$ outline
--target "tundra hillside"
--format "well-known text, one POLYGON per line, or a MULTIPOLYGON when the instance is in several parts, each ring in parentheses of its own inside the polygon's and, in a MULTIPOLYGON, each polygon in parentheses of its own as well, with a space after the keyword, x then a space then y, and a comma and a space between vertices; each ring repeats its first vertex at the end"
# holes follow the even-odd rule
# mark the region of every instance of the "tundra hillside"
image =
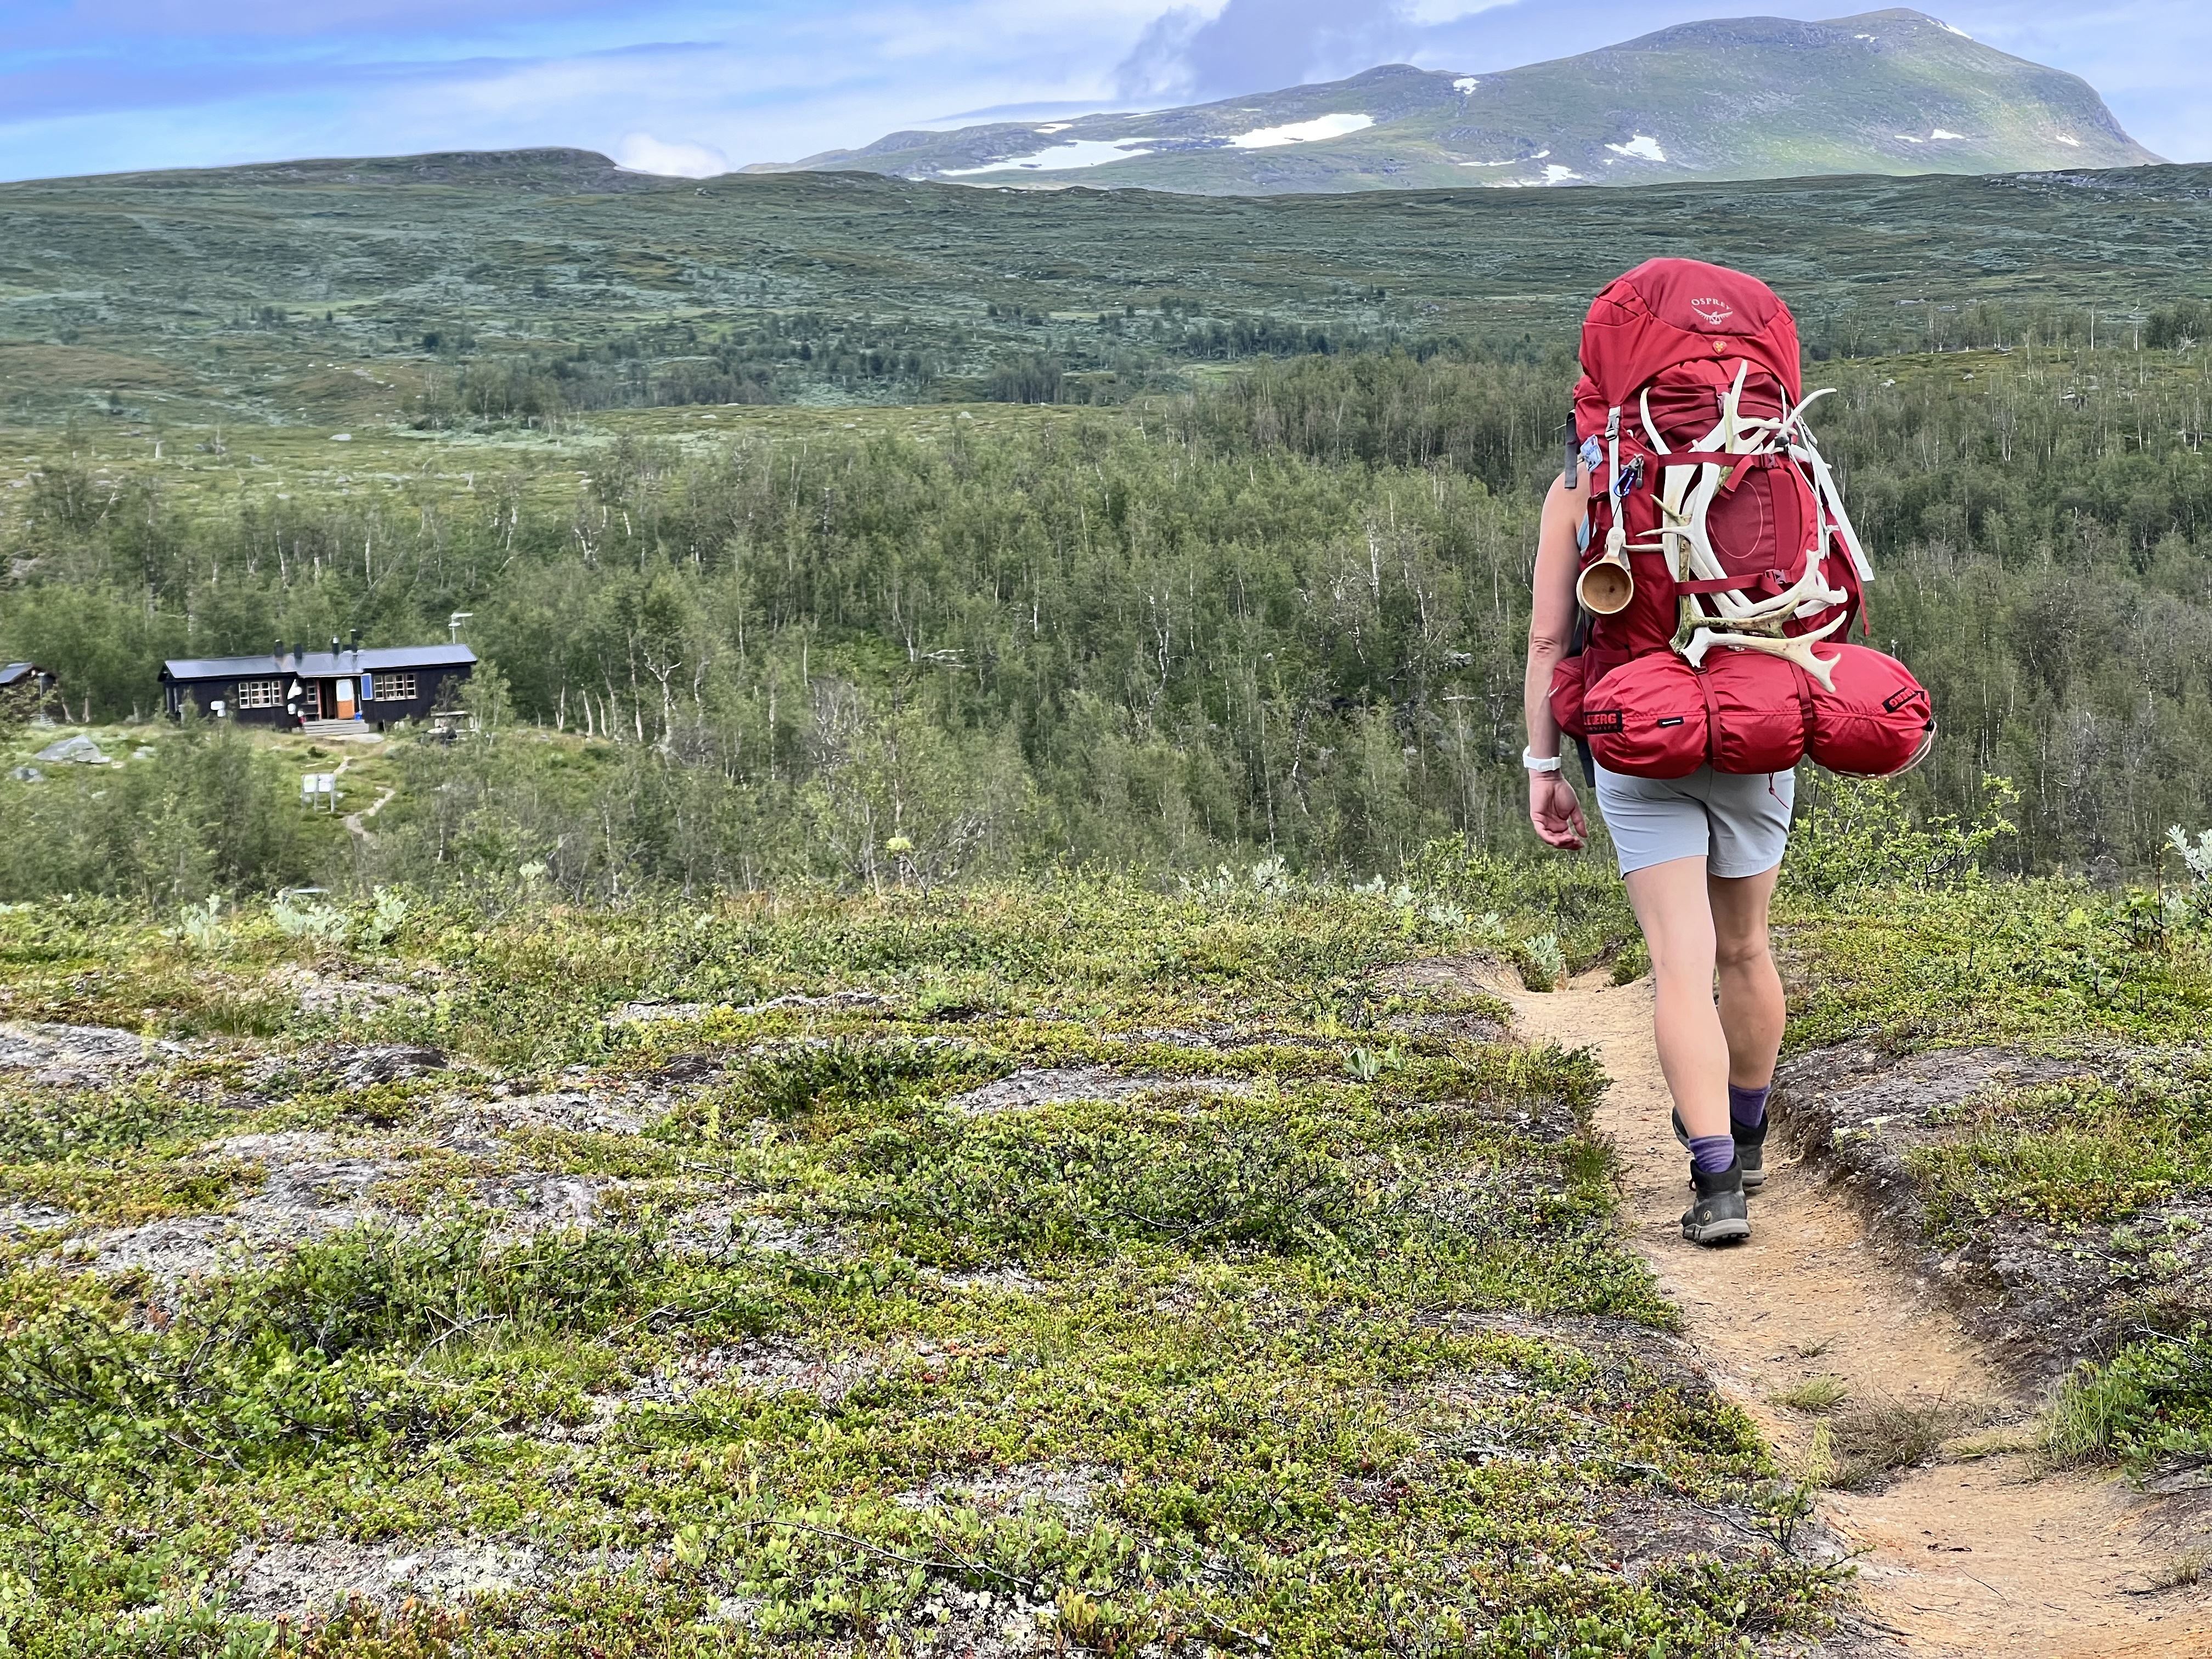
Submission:
MULTIPOLYGON (((1715 1395, 1619 1226, 1589 1058, 1509 1041, 1484 963, 1513 963, 1531 987, 1596 964, 1638 970, 1617 884, 1594 864, 1516 865, 1441 845, 1367 891, 1299 881, 1276 861, 1166 893, 1116 878, 566 906, 532 873, 469 895, 293 896, 159 915, 95 898, 14 906, 0 924, 0 1639, 24 1655, 662 1653, 895 1653, 1385 1651, 1431 1642, 1487 1655, 1738 1655, 1748 1640, 1848 1638, 1849 1577, 1744 1415, 1715 1395)), ((1904 1215, 1963 1310, 2038 1335, 2014 1359, 2068 1385, 2039 1434, 2054 1457, 2176 1470, 2212 1451, 2201 1024, 2212 998, 2212 900, 1987 874, 2003 820, 1912 825, 1880 788, 1850 790, 1805 827, 1781 915, 1799 1021, 1784 1117, 1851 1174, 1856 1147, 1900 1151, 1904 1215)), ((1978 1452, 1958 1423, 1808 1389, 1785 1403, 1821 1419, 1820 1482, 1875 1488, 1911 1464, 1978 1452)))
POLYGON ((1586 1057, 1501 1042, 1500 1005, 1433 955, 1525 947, 1548 963, 1619 940, 1595 886, 1554 895, 1583 923, 1565 945, 1540 912, 1471 910, 1522 885, 1522 872, 1442 857, 1426 893, 1316 890, 1273 866, 1179 896, 1092 879, 844 899, 822 893, 576 911, 526 890, 491 906, 380 894, 343 907, 301 896, 152 923, 96 901, 15 908, 1 919, 0 1396, 0 1643, 22 1655, 668 1653, 1362 1652, 1427 1641, 1498 1654, 1735 1654, 1743 1634, 1823 1629, 1841 1581, 1745 1417, 1715 1396, 1613 1223, 1606 1151, 1585 1127, 1598 1076, 1586 1057))

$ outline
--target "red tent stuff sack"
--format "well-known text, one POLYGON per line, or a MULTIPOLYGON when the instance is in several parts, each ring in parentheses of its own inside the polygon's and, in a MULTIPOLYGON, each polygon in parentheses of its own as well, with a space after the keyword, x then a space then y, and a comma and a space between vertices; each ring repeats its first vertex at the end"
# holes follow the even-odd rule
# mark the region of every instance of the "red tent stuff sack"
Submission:
POLYGON ((1917 763, 1933 741, 1935 725, 1927 694, 1901 663, 1879 652, 1856 645, 1824 643, 1814 649, 1814 659, 1828 672, 1825 680, 1787 659, 1746 651, 1714 652, 1699 671, 1670 651, 1643 656, 1609 672, 1585 696, 1581 718, 1594 757, 1609 771, 1662 779, 1684 777, 1706 763, 1723 773, 1754 774, 1787 771, 1806 757, 1833 771, 1862 775, 1893 775, 1917 763))
POLYGON ((1804 398, 1795 319, 1773 290, 1745 274, 1695 261, 1657 258, 1615 280, 1596 297, 1583 326, 1568 482, 1587 468, 1591 483, 1577 592, 1588 627, 1584 649, 1561 663, 1551 690, 1554 716, 1609 769, 1650 777, 1680 777, 1705 764, 1737 774, 1785 770, 1806 755, 1837 771, 1887 775, 1917 763, 1933 740, 1934 718, 1928 694, 1895 659, 1841 638, 1860 616, 1869 568, 1832 473, 1804 420, 1804 398))

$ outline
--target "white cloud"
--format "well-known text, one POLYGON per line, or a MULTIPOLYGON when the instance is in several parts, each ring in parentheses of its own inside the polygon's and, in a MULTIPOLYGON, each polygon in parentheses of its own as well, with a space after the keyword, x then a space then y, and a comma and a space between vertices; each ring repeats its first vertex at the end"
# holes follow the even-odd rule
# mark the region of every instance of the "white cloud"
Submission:
POLYGON ((640 131, 624 135, 614 155, 619 166, 636 172, 677 177, 708 178, 731 171, 726 155, 719 149, 705 144, 665 142, 651 134, 640 131))
POLYGON ((1515 3, 1515 0, 1401 0, 1400 9, 1414 23, 1425 27, 1467 21, 1483 12, 1504 9, 1515 3))
POLYGON ((1352 74, 1382 63, 1404 60, 1419 47, 1420 28, 1401 0, 1224 0, 1214 8, 1183 3, 1161 12, 1145 30, 1116 70, 1117 84, 1126 98, 1200 100, 1272 89, 1352 74))

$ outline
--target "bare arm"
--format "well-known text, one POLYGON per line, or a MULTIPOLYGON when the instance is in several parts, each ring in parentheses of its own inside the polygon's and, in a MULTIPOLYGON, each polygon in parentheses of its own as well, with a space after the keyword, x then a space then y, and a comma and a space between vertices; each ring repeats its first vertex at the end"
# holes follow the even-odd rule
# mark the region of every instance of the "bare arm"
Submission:
MULTIPOLYGON (((1524 686, 1524 714, 1530 751, 1539 757, 1559 756, 1562 735, 1549 706, 1548 694, 1553 675, 1570 645, 1576 607, 1574 586, 1580 560, 1577 532, 1588 502, 1587 478, 1572 489, 1561 479, 1554 481, 1543 507, 1534 568, 1530 630, 1524 686)), ((1580 848, 1587 837, 1587 824, 1571 785, 1561 772, 1529 773, 1529 808, 1532 824, 1547 844, 1564 848, 1580 848)))

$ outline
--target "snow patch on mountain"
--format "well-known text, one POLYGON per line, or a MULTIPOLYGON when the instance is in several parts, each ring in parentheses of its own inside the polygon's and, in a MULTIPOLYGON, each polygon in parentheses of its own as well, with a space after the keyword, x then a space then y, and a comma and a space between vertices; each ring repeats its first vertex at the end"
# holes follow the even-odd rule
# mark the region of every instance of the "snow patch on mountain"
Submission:
POLYGON ((950 178, 966 177, 1009 170, 1053 171, 1080 169, 1153 154, 1151 149, 1135 147, 1158 142, 1149 138, 1133 138, 1121 141, 1073 140, 1024 156, 1010 158, 971 167, 944 169, 939 176, 950 178))
POLYGON ((1480 82, 1478 77, 1469 76, 1462 76, 1455 79, 1452 84, 1455 90, 1464 95, 1472 93, 1480 87, 1480 82))
POLYGON ((1615 155, 1622 157, 1664 163, 1668 159, 1658 140, 1648 135, 1634 134, 1626 143, 1607 143, 1606 148, 1615 155))
POLYGON ((1373 125, 1375 118, 1370 114, 1348 112, 1326 115, 1304 121, 1256 130, 1229 139, 1231 148, 1249 149, 1320 141, 1343 137, 1373 125))
POLYGON ((1566 167, 1555 162, 1544 167, 1542 178, 1517 178, 1498 181, 1487 187, 1513 189, 1553 186, 1586 182, 1583 176, 1566 167))

